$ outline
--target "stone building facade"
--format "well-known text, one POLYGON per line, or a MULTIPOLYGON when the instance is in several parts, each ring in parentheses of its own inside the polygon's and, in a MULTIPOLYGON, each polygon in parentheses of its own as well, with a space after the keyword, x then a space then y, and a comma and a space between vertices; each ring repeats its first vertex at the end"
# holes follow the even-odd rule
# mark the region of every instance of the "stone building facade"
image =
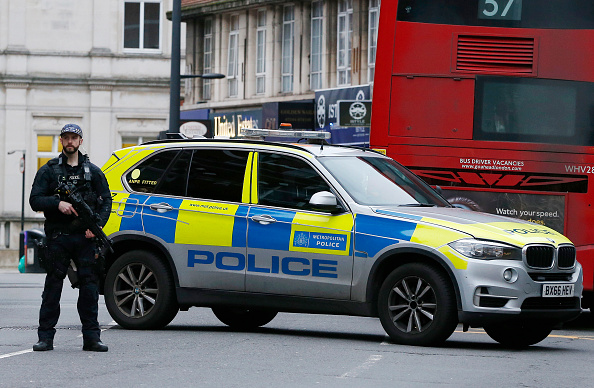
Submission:
MULTIPOLYGON (((238 133, 238 127, 254 125, 273 129, 278 126, 279 117, 287 117, 303 122, 302 129, 328 129, 328 125, 334 124, 335 102, 327 103, 333 98, 370 100, 373 82, 380 0, 308 0, 292 1, 270 0, 182 0, 182 19, 186 24, 186 72, 192 74, 223 73, 226 79, 205 80, 201 79, 186 80, 183 112, 188 120, 209 118, 214 136, 238 133), (311 116, 310 124, 302 115, 311 116)), ((343 144, 365 144, 368 128, 353 128, 335 133, 343 144)))
POLYGON ((171 46, 171 25, 166 15, 172 8, 173 0, 2 0, 0 4, 0 151, 4 155, 0 159, 0 266, 17 267, 21 212, 21 157, 25 154, 25 230, 42 227, 44 215, 33 212, 28 205, 28 197, 35 173, 42 164, 60 152, 58 140, 59 131, 64 124, 71 122, 81 125, 84 132, 83 146, 95 164, 101 166, 115 149, 158 137, 158 132, 167 130, 168 123, 171 46))

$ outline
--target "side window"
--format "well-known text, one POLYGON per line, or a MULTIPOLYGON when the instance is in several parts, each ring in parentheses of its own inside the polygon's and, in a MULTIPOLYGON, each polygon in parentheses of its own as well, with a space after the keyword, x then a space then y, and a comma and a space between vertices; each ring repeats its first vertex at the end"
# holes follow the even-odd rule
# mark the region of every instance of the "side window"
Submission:
POLYGON ((273 206, 307 210, 309 207, 309 201, 312 195, 321 191, 331 191, 329 186, 313 167, 303 160, 293 157, 279 154, 267 153, 259 153, 258 188, 258 200, 259 204, 273 206))
POLYGON ((241 202, 242 198, 243 184, 244 177, 249 151, 223 150, 195 150, 191 162, 187 196, 196 198, 232 202, 241 202))
POLYGON ((188 173, 192 152, 191 150, 183 150, 166 171, 159 183, 154 192, 157 194, 163 194, 177 196, 186 196, 186 191, 188 179, 188 173))
POLYGON ((128 173, 125 178, 132 190, 134 191, 146 193, 153 193, 158 184, 169 166, 179 152, 178 150, 172 150, 170 151, 160 152, 146 160, 128 173))

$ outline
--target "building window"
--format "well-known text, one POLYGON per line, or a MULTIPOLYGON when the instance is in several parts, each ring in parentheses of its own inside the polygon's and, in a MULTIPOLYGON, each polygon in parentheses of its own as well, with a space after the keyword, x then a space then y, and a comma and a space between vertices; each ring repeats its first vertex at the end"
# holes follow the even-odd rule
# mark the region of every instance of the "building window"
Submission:
POLYGON ((317 90, 322 88, 322 74, 323 26, 323 1, 313 1, 311 11, 311 41, 310 86, 311 90, 317 90))
POLYGON ((147 135, 149 136, 122 136, 122 148, 132 147, 138 145, 142 144, 142 143, 154 140, 157 140, 157 136, 151 135, 147 135))
POLYGON ((161 2, 157 1, 126 1, 124 5, 124 49, 143 50, 160 50, 161 32, 161 2))
POLYGON ((380 0, 370 0, 369 5, 369 20, 368 43, 369 50, 368 53, 368 80, 371 84, 374 80, 375 67, 377 48, 378 26, 379 20, 380 0))
POLYGON ((294 47, 294 5, 284 5, 283 16, 282 43, 282 56, 281 60, 282 76, 282 93, 293 92, 294 47))
POLYGON ((228 60, 227 72, 228 84, 228 97, 237 97, 238 93, 238 50, 239 28, 239 15, 232 15, 230 18, 230 30, 229 37, 228 60))
MULTIPOLYGON (((209 18, 204 20, 204 27, 203 50, 203 74, 208 73, 212 73, 212 64, 213 40, 212 19, 209 18)), ((203 79, 203 99, 207 100, 211 99, 211 80, 207 79, 203 79)))
POLYGON ((6 221, 3 226, 3 231, 2 235, 4 236, 4 246, 6 249, 10 248, 10 222, 6 221))
POLYGON ((352 0, 339 0, 338 6, 337 35, 337 69, 338 77, 337 82, 338 86, 350 85, 351 81, 351 62, 352 40, 352 23, 353 13, 352 0))
POLYGON ((259 10, 257 13, 257 39, 256 46, 257 44, 256 69, 256 94, 265 94, 265 88, 266 56, 266 10, 259 10))
POLYGON ((44 165, 51 159, 57 157, 62 151, 62 146, 59 140, 60 136, 56 134, 57 135, 37 135, 37 169, 41 168, 44 165))

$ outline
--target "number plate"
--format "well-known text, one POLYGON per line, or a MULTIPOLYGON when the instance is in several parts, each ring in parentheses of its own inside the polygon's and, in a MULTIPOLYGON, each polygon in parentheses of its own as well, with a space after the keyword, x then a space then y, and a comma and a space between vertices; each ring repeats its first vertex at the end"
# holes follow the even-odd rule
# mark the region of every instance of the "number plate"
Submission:
POLYGON ((574 284, 543 284, 543 292, 542 297, 574 297, 574 284))

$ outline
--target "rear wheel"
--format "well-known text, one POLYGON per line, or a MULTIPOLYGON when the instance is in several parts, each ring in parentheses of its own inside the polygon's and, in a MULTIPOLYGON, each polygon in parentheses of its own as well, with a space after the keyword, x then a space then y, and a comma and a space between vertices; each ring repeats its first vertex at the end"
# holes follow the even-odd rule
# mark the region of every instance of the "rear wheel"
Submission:
POLYGON ((383 327, 392 340, 400 344, 428 346, 443 343, 453 332, 457 324, 457 312, 454 291, 449 280, 446 275, 432 267, 421 263, 410 263, 397 268, 384 281, 380 289, 378 301, 378 314, 383 327))
POLYGON ((487 326, 484 327, 485 332, 494 340, 507 347, 516 348, 523 348, 540 342, 546 338, 552 331, 552 327, 545 325, 544 326, 534 322, 520 322, 516 323, 511 323, 487 326))
POLYGON ((142 250, 136 250, 125 253, 115 261, 108 271, 105 283, 105 300, 107 309, 114 320, 121 326, 128 329, 157 329, 166 326, 176 315, 179 309, 176 298, 173 278, 167 266, 155 254, 142 250))
POLYGON ((278 312, 275 311, 259 309, 249 309, 237 307, 213 307, 212 310, 216 317, 223 323, 235 329, 244 330, 253 329, 265 325, 274 319, 278 312))

